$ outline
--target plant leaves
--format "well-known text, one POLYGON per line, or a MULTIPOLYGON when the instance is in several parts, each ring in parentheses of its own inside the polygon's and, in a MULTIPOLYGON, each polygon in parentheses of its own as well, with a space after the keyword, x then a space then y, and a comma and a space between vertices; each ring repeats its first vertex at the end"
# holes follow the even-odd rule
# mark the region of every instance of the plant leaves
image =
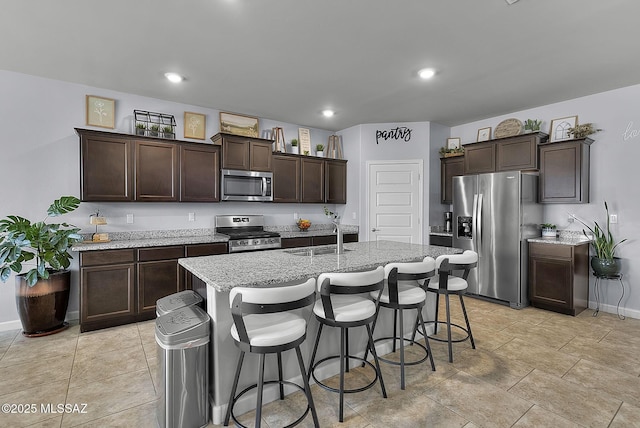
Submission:
POLYGON ((58 216, 63 214, 68 213, 73 211, 79 207, 81 201, 77 198, 73 196, 63 196, 59 199, 54 201, 48 209, 47 214, 52 217, 58 216))

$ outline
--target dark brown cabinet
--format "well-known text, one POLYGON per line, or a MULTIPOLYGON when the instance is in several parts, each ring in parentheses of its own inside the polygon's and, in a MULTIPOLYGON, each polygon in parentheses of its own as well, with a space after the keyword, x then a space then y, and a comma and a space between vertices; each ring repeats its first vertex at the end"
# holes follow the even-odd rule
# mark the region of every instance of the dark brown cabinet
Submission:
POLYGON ((347 198, 347 164, 345 160, 338 160, 328 159, 324 161, 325 165, 325 202, 333 204, 346 204, 347 198))
POLYGON ((85 131, 80 134, 81 150, 81 200, 86 201, 130 201, 134 200, 133 189, 133 142, 121 136, 100 132, 85 131))
POLYGON ((529 296, 532 306, 575 316, 588 307, 588 288, 589 284, 588 255, 589 247, 588 243, 576 246, 559 244, 529 243, 529 296))
POLYGON ((110 250, 90 252, 84 252, 80 254, 80 322, 81 332, 133 322, 136 316, 135 273, 135 252, 131 248, 121 250, 110 250))
POLYGON ((301 157, 301 202, 310 203, 321 203, 325 202, 325 172, 323 160, 321 159, 306 157, 301 157))
MULTIPOLYGON (((133 249, 84 251, 80 253, 80 328, 82 332, 115 326, 155 318, 155 305, 157 300, 170 294, 192 287, 192 280, 178 264, 178 258, 210 255, 227 253, 227 243, 223 242, 133 249)), ((206 289, 196 291, 206 296, 206 289)))
POLYGON ((453 237, 451 236, 435 235, 430 234, 429 237, 429 244, 432 245, 450 247, 454 246, 453 245, 453 237))
POLYGON ((589 203, 590 145, 594 142, 591 138, 542 144, 539 148, 540 154, 540 170, 539 203, 589 203))
POLYGON ((457 157, 441 158, 441 203, 446 204, 452 204, 452 177, 464 175, 464 157, 459 156, 457 157))
POLYGON ((197 145, 180 145, 180 158, 181 162, 180 173, 180 201, 187 202, 218 202, 220 199, 220 147, 202 144, 197 145))
POLYGON ((295 155, 273 155, 273 202, 290 203, 300 202, 301 198, 301 185, 300 170, 301 166, 300 157, 295 155))
POLYGON ((213 142, 222 146, 222 169, 228 169, 272 172, 272 157, 273 141, 264 139, 238 136, 224 133, 220 133, 211 138, 213 142))
POLYGON ((538 158, 537 145, 543 143, 548 138, 547 134, 538 132, 499 139, 478 143, 468 144, 464 146, 465 151, 464 160, 464 174, 474 174, 518 170, 530 170, 537 169, 538 165, 538 158))
POLYGON ((151 141, 135 141, 135 175, 136 201, 172 202, 178 200, 179 168, 178 158, 179 154, 178 145, 171 143, 166 143, 151 141))
MULTIPOLYGON (((337 240, 337 236, 334 233, 330 235, 326 235, 305 237, 285 238, 280 239, 282 248, 292 248, 314 246, 336 244, 337 240)), ((343 235, 343 243, 358 242, 358 233, 349 233, 343 235)))

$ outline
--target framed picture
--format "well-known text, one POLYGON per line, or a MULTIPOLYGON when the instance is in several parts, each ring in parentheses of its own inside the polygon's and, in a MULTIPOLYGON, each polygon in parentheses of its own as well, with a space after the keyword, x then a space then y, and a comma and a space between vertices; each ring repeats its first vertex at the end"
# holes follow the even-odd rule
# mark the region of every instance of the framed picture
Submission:
POLYGON ((310 133, 309 129, 305 128, 299 128, 299 135, 300 153, 308 155, 311 153, 311 144, 310 133))
POLYGON ((550 138, 550 142, 554 142, 566 140, 571 139, 571 136, 568 131, 571 128, 575 128, 578 123, 578 116, 570 116, 568 117, 560 118, 552 120, 549 134, 550 138))
POLYGON ((115 100, 113 99, 90 95, 86 95, 86 125, 114 129, 115 127, 115 100))
POLYGON ((478 129, 477 138, 477 142, 487 141, 491 139, 491 127, 486 127, 488 128, 484 128, 478 129))
POLYGON ((184 137, 187 138, 199 139, 204 140, 205 138, 206 124, 206 115, 192 112, 184 112, 184 137))
POLYGON ((461 142, 460 138, 447 138, 447 147, 445 147, 449 150, 458 149, 461 147, 461 142))
POLYGON ((237 114, 225 112, 220 112, 220 131, 237 135, 259 138, 259 120, 257 117, 253 117, 237 114))

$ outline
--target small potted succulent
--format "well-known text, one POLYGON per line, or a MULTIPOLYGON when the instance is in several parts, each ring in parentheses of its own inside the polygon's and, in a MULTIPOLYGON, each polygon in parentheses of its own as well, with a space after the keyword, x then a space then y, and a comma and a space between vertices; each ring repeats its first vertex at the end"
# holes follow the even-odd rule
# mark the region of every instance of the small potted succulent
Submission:
POLYGON ((136 135, 139 135, 144 136, 145 134, 146 129, 146 125, 145 123, 141 123, 139 122, 140 123, 136 123, 135 127, 136 129, 136 135))
POLYGON ((542 225, 541 223, 542 233, 542 237, 545 238, 551 238, 555 239, 557 236, 557 227, 555 224, 547 223, 543 223, 542 225))
POLYGON ((320 157, 324 157, 324 145, 322 144, 317 144, 316 147, 316 156, 320 157))
POLYGON ((162 129, 164 139, 165 138, 173 139, 175 136, 175 135, 173 131, 173 127, 171 126, 164 126, 162 129))
POLYGON ((160 129, 159 125, 155 124, 153 125, 151 125, 149 129, 149 135, 157 137, 159 134, 160 129))
POLYGON ((296 139, 292 139, 291 142, 291 153, 295 154, 299 154, 298 140, 296 139))

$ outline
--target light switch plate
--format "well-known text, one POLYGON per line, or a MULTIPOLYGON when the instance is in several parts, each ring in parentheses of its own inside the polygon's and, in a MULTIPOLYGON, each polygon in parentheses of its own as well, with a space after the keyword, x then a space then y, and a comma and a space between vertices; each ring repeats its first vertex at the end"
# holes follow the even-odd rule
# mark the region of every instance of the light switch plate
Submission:
POLYGON ((188 221, 192 222, 195 221, 195 213, 188 213, 188 221))
POLYGON ((133 224, 134 222, 134 215, 132 214, 127 214, 126 217, 126 223, 129 224, 133 224))
POLYGON ((610 214, 610 223, 613 224, 617 224, 618 222, 618 218, 617 214, 610 214))

